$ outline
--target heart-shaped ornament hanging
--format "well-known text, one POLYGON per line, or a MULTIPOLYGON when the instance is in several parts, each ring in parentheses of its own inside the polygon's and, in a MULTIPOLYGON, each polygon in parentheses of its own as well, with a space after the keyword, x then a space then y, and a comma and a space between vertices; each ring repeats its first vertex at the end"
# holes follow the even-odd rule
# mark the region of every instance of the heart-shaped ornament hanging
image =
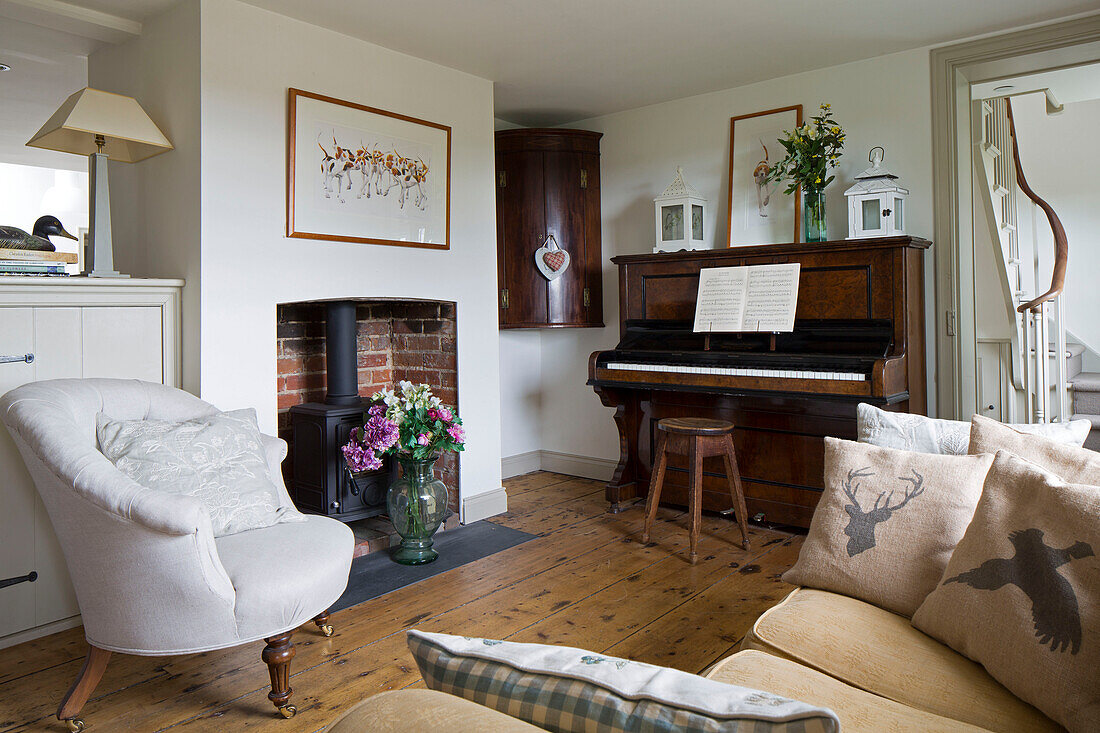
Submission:
POLYGON ((548 234, 542 245, 535 251, 535 263, 542 275, 550 281, 557 279, 567 270, 570 264, 570 258, 568 253, 558 245, 556 239, 552 234, 548 234))

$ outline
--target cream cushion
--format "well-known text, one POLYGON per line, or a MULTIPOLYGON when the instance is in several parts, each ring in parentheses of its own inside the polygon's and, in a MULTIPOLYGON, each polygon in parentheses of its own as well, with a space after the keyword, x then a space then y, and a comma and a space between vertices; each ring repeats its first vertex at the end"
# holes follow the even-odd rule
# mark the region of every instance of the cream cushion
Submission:
MULTIPOLYGON (((941 716, 957 719, 991 730, 1030 732, 1062 730, 1058 725, 1008 691, 977 664, 910 626, 908 619, 847 596, 814 589, 799 589, 759 617, 740 647, 787 658, 885 698, 941 716)), ((786 691, 763 687, 778 694, 789 695, 786 691)), ((833 707, 840 716, 844 725, 842 709, 833 707)))
POLYGON ((971 424, 970 449, 972 453, 987 453, 994 454, 1002 450, 1007 451, 1049 471, 1068 483, 1100 486, 1100 452, 1080 447, 1063 445, 1057 441, 1044 437, 1025 434, 1014 428, 975 414, 971 424))
POLYGON ((542 729, 492 709, 447 693, 430 690, 408 689, 379 693, 357 704, 339 718, 327 729, 327 733, 406 733, 413 730, 437 731, 441 733, 536 733, 542 729))
POLYGON ((759 688, 781 696, 797 699, 833 710, 840 720, 843 733, 961 733, 981 731, 981 728, 912 708, 855 688, 828 676, 791 661, 755 650, 740 651, 722 661, 709 672, 708 678, 733 685, 759 688))

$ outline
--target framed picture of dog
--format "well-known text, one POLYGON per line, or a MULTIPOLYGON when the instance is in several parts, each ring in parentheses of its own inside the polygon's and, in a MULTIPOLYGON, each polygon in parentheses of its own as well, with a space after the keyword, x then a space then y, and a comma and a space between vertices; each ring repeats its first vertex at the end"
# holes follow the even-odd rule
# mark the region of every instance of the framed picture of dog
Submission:
POLYGON ((287 237, 444 249, 449 249, 450 191, 450 126, 297 89, 288 89, 287 237))
POLYGON ((801 190, 789 196, 784 193, 785 183, 767 180, 769 169, 782 159, 786 152, 778 141, 785 130, 792 130, 802 123, 802 105, 795 105, 732 117, 730 123, 729 193, 727 247, 798 242, 801 213, 801 190))

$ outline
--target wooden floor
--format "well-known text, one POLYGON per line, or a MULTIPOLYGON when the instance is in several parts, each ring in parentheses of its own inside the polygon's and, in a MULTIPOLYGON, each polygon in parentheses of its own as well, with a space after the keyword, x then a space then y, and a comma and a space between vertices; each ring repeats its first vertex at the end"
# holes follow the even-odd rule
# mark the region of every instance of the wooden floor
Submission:
MULTIPOLYGON (((791 590, 777 577, 796 560, 803 537, 759 528, 751 529, 752 551, 741 550, 735 523, 717 516, 705 517, 697 565, 686 563, 687 517, 683 512, 662 509, 649 546, 638 542, 643 515, 640 505, 613 516, 606 512, 602 483, 542 471, 506 481, 510 512, 491 521, 538 535, 536 539, 332 615, 336 636, 326 640, 310 624, 297 632, 291 683, 299 715, 287 721, 277 717, 267 698, 268 674, 259 657, 263 642, 204 654, 155 658, 114 655, 103 680, 82 713, 90 733, 128 731, 269 731, 291 733, 319 731, 354 703, 382 690, 423 685, 405 642, 403 630, 412 627, 432 631, 574 646, 695 672, 733 651, 755 618, 791 590)), ((53 716, 56 705, 80 668, 86 648, 80 628, 0 651, 0 731, 66 731, 53 716)))

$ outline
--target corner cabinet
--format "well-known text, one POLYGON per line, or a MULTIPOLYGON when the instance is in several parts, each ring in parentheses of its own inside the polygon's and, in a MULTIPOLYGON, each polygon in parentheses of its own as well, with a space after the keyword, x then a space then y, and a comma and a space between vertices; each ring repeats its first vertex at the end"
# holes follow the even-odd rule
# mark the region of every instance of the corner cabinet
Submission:
MULTIPOLYGON (((105 377, 129 378, 180 386, 180 306, 183 280, 0 277, 0 356, 17 359, 0 362, 0 394, 29 382, 51 379, 105 377)), ((0 426, 0 567, 0 579, 17 581, 0 588, 0 648, 79 624, 79 612, 63 555, 42 501, 7 430, 0 426), (36 573, 34 581, 19 579, 36 573)))
POLYGON ((498 294, 499 326, 503 329, 534 328, 603 327, 599 144, 602 133, 564 129, 517 129, 496 132, 497 194, 498 294))

